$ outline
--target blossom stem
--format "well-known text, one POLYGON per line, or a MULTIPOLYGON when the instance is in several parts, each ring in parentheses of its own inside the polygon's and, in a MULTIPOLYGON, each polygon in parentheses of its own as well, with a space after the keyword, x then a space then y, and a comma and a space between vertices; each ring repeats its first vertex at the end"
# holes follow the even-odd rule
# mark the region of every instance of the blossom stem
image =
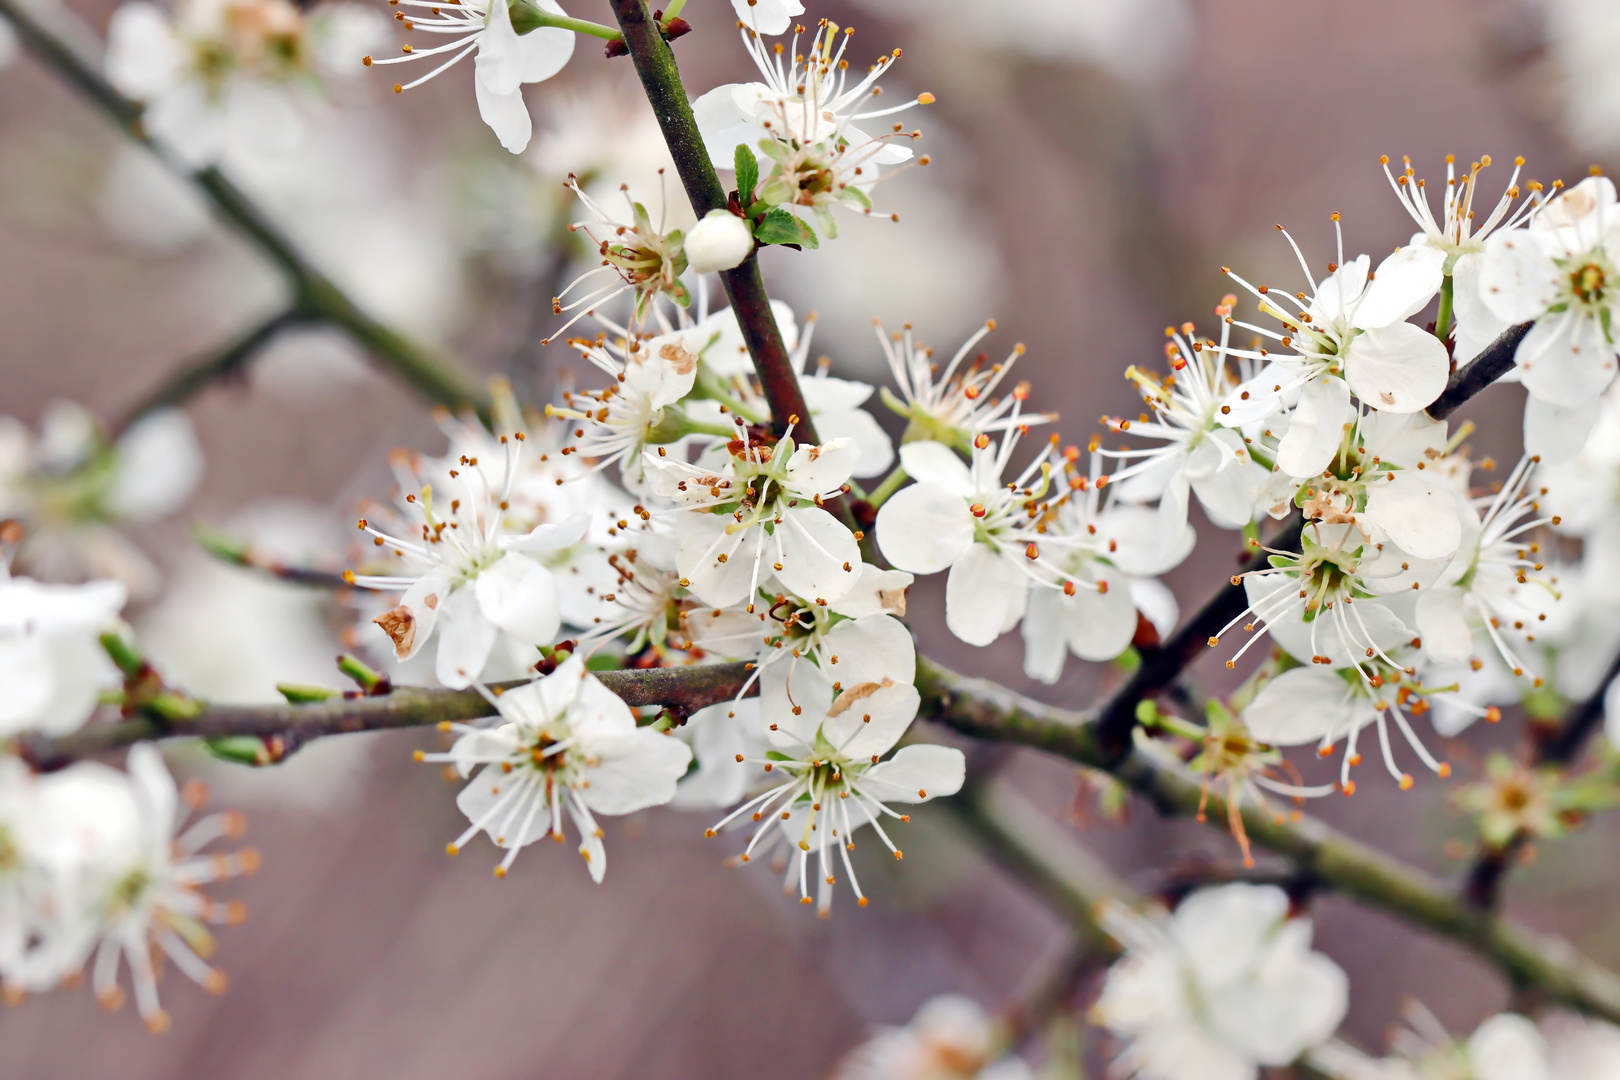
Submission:
POLYGON ((341 573, 290 565, 258 555, 249 544, 206 522, 198 522, 192 529, 194 539, 208 553, 223 562, 289 583, 329 589, 348 589, 352 587, 341 573))
POLYGON ((897 465, 883 481, 867 496, 867 500, 875 510, 881 507, 887 499, 898 491, 908 478, 902 466, 897 465))
POLYGON ((622 36, 620 31, 600 23, 548 12, 536 6, 524 12, 524 18, 536 28, 551 27, 568 30, 609 41, 619 40, 622 36))
POLYGON ((118 92, 101 74, 97 65, 46 24, 50 17, 26 2, 0 0, 0 14, 27 48, 53 72, 77 88, 136 141, 148 148, 171 171, 194 184, 210 201, 217 213, 275 263, 288 279, 294 298, 291 308, 307 319, 326 322, 345 330, 370 352, 380 367, 407 383, 428 400, 454 408, 472 405, 483 411, 488 403, 474 381, 463 371, 365 313, 344 291, 318 271, 286 233, 262 209, 216 167, 192 168, 166 149, 144 129, 141 105, 118 92))
MULTIPOLYGON (((624 41, 657 118, 686 193, 698 218, 727 206, 727 197, 698 129, 671 50, 645 0, 611 0, 624 41)), ((769 304, 755 253, 736 267, 719 273, 771 410, 772 427, 780 436, 791 423, 798 443, 819 443, 798 379, 769 304)))
MULTIPOLYGON (((1539 990, 1546 997, 1611 1021, 1620 1020, 1620 977, 1582 957, 1565 942, 1537 934, 1465 902, 1428 877, 1310 818, 1294 823, 1276 818, 1258 806, 1244 805, 1239 812, 1252 841, 1287 858, 1312 879, 1360 903, 1392 913, 1417 926, 1460 943, 1490 961, 1518 985, 1539 990)), ((1100 742, 1092 714, 1077 713, 1036 703, 987 681, 962 677, 919 656, 917 674, 923 714, 970 737, 1022 744, 1109 772, 1168 814, 1194 816, 1206 792, 1178 762, 1158 760, 1138 750, 1119 758, 1100 742)), ((1218 790, 1207 792, 1206 817, 1215 827, 1226 828, 1227 807, 1218 790)))
POLYGON ((1443 343, 1448 339, 1452 323, 1454 296, 1454 277, 1448 274, 1444 276, 1440 292, 1439 303, 1434 334, 1443 343))

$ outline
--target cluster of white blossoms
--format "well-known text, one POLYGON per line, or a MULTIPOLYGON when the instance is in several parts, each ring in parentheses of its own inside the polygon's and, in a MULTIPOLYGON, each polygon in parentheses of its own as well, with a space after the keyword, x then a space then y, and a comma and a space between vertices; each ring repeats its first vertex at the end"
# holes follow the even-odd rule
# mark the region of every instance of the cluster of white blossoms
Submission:
POLYGON ((1373 1058, 1343 1042, 1333 1040, 1311 1051, 1307 1058, 1313 1069, 1335 1080, 1603 1080, 1620 1072, 1620 1030, 1608 1024, 1568 1014, 1550 1014, 1538 1024, 1518 1013, 1502 1013, 1484 1020, 1466 1040, 1453 1039, 1435 1017, 1420 1005, 1408 1007, 1407 1027, 1396 1030, 1389 1057, 1373 1058))
MULTIPOLYGON (((1620 395, 1616 375, 1620 208, 1607 178, 1548 188, 1511 175, 1494 203, 1480 189, 1489 158, 1430 186, 1410 165, 1384 175, 1418 232, 1384 258, 1348 253, 1337 214, 1328 259, 1282 234, 1305 279, 1283 288, 1236 274, 1208 324, 1169 327, 1162 359, 1125 369, 1142 409, 1070 444, 1014 371, 1025 348, 981 352, 993 319, 946 355, 908 325, 869 346, 890 386, 836 377, 831 357, 811 359, 817 318, 777 302, 710 306, 760 246, 816 247, 875 210, 873 185, 913 161, 916 132, 894 118, 934 97, 875 104, 899 49, 851 73, 852 31, 824 19, 803 27, 795 0, 732 0, 759 81, 717 86, 691 103, 709 164, 732 175, 725 208, 673 222, 608 171, 629 154, 597 153, 565 182, 587 209, 566 231, 588 240, 594 266, 553 299, 554 330, 592 376, 528 411, 498 385, 489 418, 438 416, 446 450, 392 456, 396 491, 359 509, 357 555, 342 581, 363 593, 352 637, 390 669, 355 676, 368 696, 411 681, 464 691, 484 717, 442 725, 443 745, 416 753, 463 780, 453 855, 488 836, 505 879, 528 844, 571 837, 595 882, 607 873, 605 820, 664 805, 694 812, 737 863, 771 863, 787 894, 827 917, 843 890, 864 908, 867 858, 902 860, 912 807, 962 790, 967 757, 915 723, 923 704, 906 594, 921 576, 944 575, 945 631, 974 647, 1018 631, 1028 678, 1058 683, 1070 658, 1129 666, 1177 629, 1178 602, 1160 580, 1194 551, 1197 518, 1240 536, 1252 559, 1232 580, 1247 608, 1207 640, 1231 669, 1253 650, 1254 672, 1198 724, 1156 713, 1155 731, 1204 743, 1189 766, 1238 802, 1353 792, 1364 739, 1403 789, 1415 762, 1446 777, 1422 725, 1448 736, 1510 702, 1596 694, 1620 641, 1620 395), (1470 457, 1467 426, 1450 427, 1448 385, 1477 389, 1506 367, 1527 392, 1521 460, 1507 468, 1470 457), (675 668, 725 688, 701 709, 628 705, 605 673, 675 668), (1331 781, 1308 785, 1281 751, 1299 745, 1339 758, 1331 781)), ((98 997, 116 1005, 124 965, 146 1023, 161 1030, 157 959, 217 991, 209 925, 241 916, 201 887, 255 868, 255 855, 201 853, 242 826, 232 814, 192 822, 156 749, 137 744, 123 772, 96 762, 36 773, 24 762, 106 709, 162 720, 204 709, 143 663, 121 615, 158 577, 114 527, 171 513, 196 485, 202 458, 184 418, 156 412, 110 440, 79 410, 51 411, 39 437, 0 421, 0 986, 25 994, 89 973, 98 997)), ((1345 974, 1311 947, 1311 925, 1280 889, 1236 884, 1196 893, 1165 917, 1112 910, 1103 921, 1123 947, 1091 1015, 1120 1038, 1119 1071, 1146 1080, 1247 1080, 1308 1055, 1347 1076, 1508 1076, 1580 1077, 1563 1038, 1502 1017, 1469 1041, 1373 1063, 1330 1041, 1347 1007, 1345 974)), ((339 6, 308 13, 282 0, 188 0, 171 15, 137 2, 114 14, 106 70, 161 148, 192 166, 232 161, 233 143, 288 144, 323 106, 314 77, 362 35, 364 16, 339 6)), ((625 51, 617 30, 569 16, 555 0, 389 0, 411 44, 366 66, 431 62, 401 93, 472 56, 478 109, 507 151, 523 151, 534 129, 522 87, 560 71, 583 33, 625 51)), ((841 1076, 1027 1077, 996 1024, 965 999, 942 998, 847 1059, 841 1076)), ((678 0, 655 18, 667 39, 685 32, 678 0)), ((336 693, 284 686, 293 702, 336 693)))

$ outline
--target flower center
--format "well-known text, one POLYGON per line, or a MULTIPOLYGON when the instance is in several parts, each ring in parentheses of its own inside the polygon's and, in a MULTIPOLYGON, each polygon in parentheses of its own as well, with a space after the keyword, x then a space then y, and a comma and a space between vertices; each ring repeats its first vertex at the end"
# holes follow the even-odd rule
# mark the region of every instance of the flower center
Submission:
POLYGON ((1570 276, 1572 291, 1579 300, 1588 304, 1602 303, 1606 282, 1606 273, 1604 268, 1596 262, 1589 262, 1573 271, 1570 276))

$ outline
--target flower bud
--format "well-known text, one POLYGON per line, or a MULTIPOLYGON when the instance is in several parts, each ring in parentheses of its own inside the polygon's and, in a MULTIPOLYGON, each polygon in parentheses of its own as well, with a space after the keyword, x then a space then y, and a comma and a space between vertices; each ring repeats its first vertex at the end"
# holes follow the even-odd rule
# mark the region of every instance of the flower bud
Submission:
POLYGON ((685 248, 689 267, 696 272, 703 273, 730 269, 740 264, 753 250, 754 238, 746 222, 727 210, 717 209, 711 211, 690 230, 685 242, 685 248))

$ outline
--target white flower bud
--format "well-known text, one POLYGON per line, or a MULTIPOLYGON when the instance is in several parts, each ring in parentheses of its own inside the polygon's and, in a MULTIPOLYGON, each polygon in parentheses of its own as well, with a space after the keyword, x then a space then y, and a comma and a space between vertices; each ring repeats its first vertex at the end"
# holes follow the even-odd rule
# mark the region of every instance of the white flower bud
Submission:
POLYGON ((685 241, 685 249, 690 269, 700 273, 728 270, 738 265, 753 251, 754 239, 746 221, 727 210, 719 209, 711 211, 692 228, 685 241))

